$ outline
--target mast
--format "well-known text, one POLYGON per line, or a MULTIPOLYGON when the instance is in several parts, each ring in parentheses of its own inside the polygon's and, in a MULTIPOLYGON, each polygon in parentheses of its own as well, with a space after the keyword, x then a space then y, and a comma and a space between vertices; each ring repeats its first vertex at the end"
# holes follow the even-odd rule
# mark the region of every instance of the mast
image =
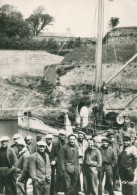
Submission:
POLYGON ((97 35, 97 39, 96 56, 96 65, 95 82, 95 86, 94 103, 95 105, 94 110, 94 114, 95 122, 94 120, 95 129, 98 128, 96 125, 100 125, 101 123, 102 116, 103 112, 103 102, 102 85, 102 40, 103 36, 104 22, 104 0, 98 0, 99 5, 98 6, 98 18, 97 35))
POLYGON ((104 12, 103 14, 104 6, 104 0, 97 0, 99 1, 98 12, 98 22, 97 35, 97 39, 96 56, 96 66, 95 83, 95 99, 97 106, 98 106, 100 98, 100 96, 99 92, 101 91, 102 83, 102 43, 103 33, 103 29, 104 23, 103 25, 104 19, 104 12))

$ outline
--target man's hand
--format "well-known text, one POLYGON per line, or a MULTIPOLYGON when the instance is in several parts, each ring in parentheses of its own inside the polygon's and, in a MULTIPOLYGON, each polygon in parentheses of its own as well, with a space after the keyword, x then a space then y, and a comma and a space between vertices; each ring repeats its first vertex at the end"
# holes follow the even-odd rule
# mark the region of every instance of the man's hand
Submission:
POLYGON ((56 161, 52 161, 51 164, 51 165, 55 165, 56 163, 56 161))

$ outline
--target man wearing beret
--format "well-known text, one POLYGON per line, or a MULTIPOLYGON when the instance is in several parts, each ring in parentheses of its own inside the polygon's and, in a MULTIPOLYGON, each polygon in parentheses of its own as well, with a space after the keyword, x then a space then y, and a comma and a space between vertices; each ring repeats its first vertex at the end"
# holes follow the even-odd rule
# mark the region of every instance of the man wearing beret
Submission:
MULTIPOLYGON (((112 147, 110 146, 109 145, 109 140, 107 138, 103 138, 102 140, 102 144, 100 148, 100 150, 102 158, 102 171, 101 169, 102 175, 102 180, 103 182, 104 173, 106 173, 106 180, 105 191, 108 191, 109 195, 114 195, 113 184, 113 168, 116 164, 116 158, 115 153, 112 147)), ((99 195, 103 194, 102 193, 100 188, 99 195)))
POLYGON ((45 153, 46 143, 43 141, 38 141, 37 144, 37 152, 32 154, 29 159, 29 173, 32 179, 33 185, 33 195, 50 195, 50 186, 51 174, 51 170, 49 158, 48 154, 45 153))
POLYGON ((131 195, 133 191, 133 190, 132 186, 128 185, 128 182, 132 182, 134 179, 135 170, 137 166, 137 148, 135 146, 131 145, 131 138, 128 136, 124 136, 123 138, 123 142, 124 146, 123 147, 123 151, 119 154, 118 159, 118 163, 119 173, 122 183, 122 194, 125 195, 131 195))
POLYGON ((5 187, 5 195, 15 195, 17 194, 16 185, 16 171, 17 161, 17 157, 13 148, 8 147, 9 137, 5 136, 4 136, 0 138, 1 145, 0 150, 0 194, 4 194, 3 193, 5 187))

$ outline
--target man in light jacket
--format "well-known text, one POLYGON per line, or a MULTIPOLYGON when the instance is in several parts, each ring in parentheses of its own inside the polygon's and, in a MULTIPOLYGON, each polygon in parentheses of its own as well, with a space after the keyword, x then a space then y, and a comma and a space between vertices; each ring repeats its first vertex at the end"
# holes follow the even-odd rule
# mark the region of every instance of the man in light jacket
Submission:
POLYGON ((37 152, 31 155, 29 159, 29 173, 32 179, 33 185, 33 195, 50 195, 50 186, 51 174, 51 170, 49 158, 48 154, 45 153, 46 143, 44 141, 41 141, 37 142, 37 152))

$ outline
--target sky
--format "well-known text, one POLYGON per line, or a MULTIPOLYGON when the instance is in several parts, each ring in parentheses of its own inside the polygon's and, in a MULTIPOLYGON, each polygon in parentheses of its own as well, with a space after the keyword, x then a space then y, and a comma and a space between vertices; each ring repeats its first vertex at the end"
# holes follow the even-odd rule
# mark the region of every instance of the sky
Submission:
MULTIPOLYGON (((0 5, 8 4, 16 6, 18 10, 19 11, 23 14, 24 18, 28 18, 37 7, 42 5, 46 8, 46 12, 51 15, 55 18, 55 22, 51 25, 46 27, 45 31, 51 32, 55 32, 64 33, 66 30, 66 28, 70 28, 71 32, 74 36, 86 37, 90 37, 96 35, 96 30, 97 10, 97 6, 98 0, 0 0, 0 5)), ((116 17, 120 18, 120 24, 117 26, 137 26, 137 0, 114 0, 111 2, 108 0, 104 0, 104 35, 108 30, 108 23, 111 17, 116 17)))

